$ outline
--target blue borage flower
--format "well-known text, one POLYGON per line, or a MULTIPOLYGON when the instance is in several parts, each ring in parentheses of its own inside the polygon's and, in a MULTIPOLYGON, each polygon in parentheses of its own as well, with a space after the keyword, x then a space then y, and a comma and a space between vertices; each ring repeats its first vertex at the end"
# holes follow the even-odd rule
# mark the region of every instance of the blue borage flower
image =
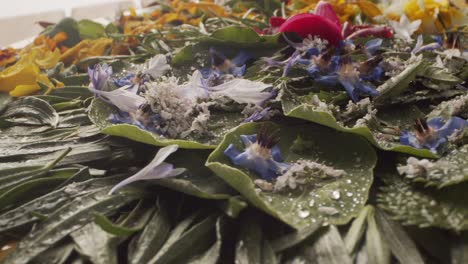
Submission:
POLYGON ((246 70, 246 66, 245 63, 251 58, 250 54, 244 51, 239 52, 234 58, 228 59, 225 55, 211 47, 209 51, 211 58, 211 68, 205 68, 201 70, 204 79, 210 80, 213 82, 220 77, 225 74, 229 74, 235 77, 240 77, 244 75, 246 70))
POLYGON ((461 132, 468 127, 468 121, 458 117, 452 117, 446 123, 441 117, 435 117, 428 120, 418 119, 415 124, 413 132, 406 131, 402 131, 400 138, 400 144, 411 146, 417 148, 425 148, 430 150, 435 153, 441 145, 447 142, 448 138, 461 132))
POLYGON ((116 185, 110 190, 109 194, 113 194, 117 190, 135 181, 148 180, 160 179, 172 177, 179 175, 186 170, 183 168, 175 168, 172 164, 164 162, 167 157, 178 149, 178 145, 170 145, 160 149, 157 153, 152 161, 146 166, 138 172, 132 176, 122 181, 116 185))
POLYGON ((128 89, 133 91, 138 92, 140 86, 149 81, 150 81, 150 77, 156 79, 162 76, 167 71, 171 69, 170 65, 168 64, 165 55, 159 54, 147 60, 145 63, 137 66, 134 72, 130 72, 126 74, 122 77, 114 80, 114 84, 119 87, 128 86, 128 89))
POLYGON ((87 69, 91 79, 91 82, 88 88, 97 97, 109 104, 113 105, 118 109, 118 113, 109 115, 109 120, 113 123, 120 123, 133 124, 143 129, 155 132, 154 124, 158 118, 158 116, 152 112, 145 99, 137 94, 137 90, 130 85, 124 86, 112 91, 104 91, 112 73, 112 68, 104 63, 104 65, 96 64, 93 70, 87 69))
POLYGON ((357 102, 359 100, 359 96, 363 95, 368 96, 375 96, 379 94, 372 85, 365 82, 361 77, 356 65, 348 60, 343 60, 340 65, 337 71, 332 73, 315 78, 315 81, 328 85, 334 85, 341 84, 345 89, 349 96, 353 102, 357 102))
POLYGON ((411 52, 412 54, 416 54, 425 51, 432 51, 437 49, 441 49, 443 45, 441 37, 440 37, 437 36, 432 38, 436 41, 425 45, 423 45, 423 36, 421 35, 419 35, 415 46, 411 52))
POLYGON ((265 129, 261 129, 258 134, 248 135, 241 135, 240 138, 246 148, 243 152, 238 151, 232 143, 225 149, 224 154, 229 157, 234 164, 251 170, 260 176, 263 180, 271 181, 288 170, 291 165, 283 162, 283 159, 279 148, 277 145, 277 138, 275 134, 268 134, 265 129))
POLYGON ((366 55, 371 56, 375 54, 381 46, 383 42, 383 40, 379 38, 375 38, 377 39, 372 39, 366 42, 364 46, 364 51, 368 54, 366 55))

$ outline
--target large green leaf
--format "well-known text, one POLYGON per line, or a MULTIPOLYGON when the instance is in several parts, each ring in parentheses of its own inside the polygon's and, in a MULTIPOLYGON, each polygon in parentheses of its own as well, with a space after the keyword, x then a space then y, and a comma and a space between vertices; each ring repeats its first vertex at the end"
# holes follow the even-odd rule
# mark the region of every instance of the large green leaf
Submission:
POLYGON ((34 97, 24 97, 10 103, 7 108, 3 114, 0 118, 4 119, 10 122, 15 123, 33 125, 48 125, 52 127, 57 126, 59 120, 58 115, 54 108, 45 101, 41 99, 34 97))
POLYGON ((105 32, 105 28, 102 24, 86 19, 78 21, 78 28, 80 36, 83 39, 96 39, 102 37, 103 37, 107 34, 105 32))
POLYGON ((251 28, 235 26, 230 26, 218 30, 214 32, 209 36, 199 38, 195 44, 186 46, 174 56, 171 62, 174 65, 179 66, 183 66, 193 62, 197 57, 207 55, 205 51, 211 47, 215 47, 225 49, 228 53, 232 54, 233 49, 238 52, 242 50, 247 50, 253 54, 251 55, 263 56, 269 52, 273 53, 275 49, 280 46, 278 41, 279 35, 275 36, 260 36, 251 28))
POLYGON ((156 255, 156 254, 162 247, 169 235, 171 226, 169 216, 166 207, 158 202, 156 211, 153 215, 146 226, 143 231, 132 239, 129 245, 128 254, 128 260, 130 264, 148 263, 151 258, 156 255))
POLYGON ((27 264, 34 258, 49 248, 69 234, 77 230, 92 220, 94 211, 98 211, 103 214, 109 214, 132 201, 140 198, 145 194, 139 190, 131 190, 127 188, 125 192, 121 192, 115 195, 108 195, 111 186, 98 191, 75 199, 71 202, 65 205, 54 213, 46 220, 20 242, 16 250, 5 259, 4 263, 20 264, 21 263, 27 264))
POLYGON ((118 245, 122 242, 122 238, 112 235, 101 229, 101 227, 94 223, 90 223, 71 233, 71 236, 77 246, 77 250, 81 255, 85 256, 94 263, 105 263, 114 264, 118 263, 118 245))
POLYGON ((245 124, 240 126, 228 133, 215 151, 209 156, 206 165, 244 196, 250 203, 295 228, 300 229, 322 220, 330 223, 341 224, 347 223, 351 218, 357 215, 366 202, 369 189, 373 179, 372 172, 376 162, 375 152, 365 140, 351 134, 340 133, 331 129, 312 124, 292 122, 291 124, 280 125, 280 141, 279 145, 286 162, 294 162, 300 159, 312 160, 335 168, 345 170, 345 174, 332 180, 326 181, 319 180, 315 185, 310 184, 291 190, 276 192, 259 191, 254 184, 254 180, 260 178, 250 171, 234 166, 229 159, 223 152, 231 143, 239 150, 245 149, 240 140, 240 135, 247 135, 256 134, 262 125, 254 123, 245 124))
POLYGON ((184 233, 179 233, 175 237, 173 232, 164 246, 148 263, 155 264, 175 263, 179 263, 196 256, 211 246, 216 239, 216 228, 215 230, 216 222, 218 217, 214 214, 207 216, 202 220, 189 228, 184 228, 184 233))
POLYGON ((50 215, 58 209, 74 200, 74 199, 97 191, 108 185, 112 185, 117 183, 115 179, 93 179, 95 180, 90 180, 80 183, 74 183, 63 187, 38 198, 32 200, 16 208, 10 210, 0 215, 0 233, 6 232, 35 222, 39 220, 43 217, 50 215))
POLYGON ((402 227, 397 223, 388 218, 386 214, 378 209, 376 209, 375 214, 375 218, 372 222, 376 223, 381 234, 383 234, 384 238, 393 254, 397 258, 400 263, 409 263, 420 264, 424 263, 423 259, 417 248, 415 243, 411 239, 402 227))
POLYGON ((390 98, 398 95, 404 92, 408 88, 410 83, 415 80, 417 74, 423 70, 424 66, 423 60, 419 60, 409 65, 398 75, 393 77, 388 80, 383 84, 377 88, 380 94, 376 99, 376 102, 381 102, 390 98))
MULTIPOLYGON (((303 119, 344 132, 356 134, 365 138, 375 146, 383 150, 390 151, 399 152, 421 157, 434 158, 438 156, 426 149, 417 149, 412 147, 377 139, 372 131, 367 126, 353 127, 348 127, 338 122, 334 116, 330 112, 318 110, 312 105, 295 102, 295 101, 289 98, 284 98, 282 102, 284 114, 287 116, 303 119)), ((408 118, 410 113, 406 112, 404 114, 399 116, 403 118, 408 118)), ((402 120, 391 120, 400 125, 402 120)), ((395 115, 391 118, 395 119, 395 115)))
POLYGON ((468 229, 468 209, 466 205, 468 201, 468 196, 465 195, 468 189, 468 183, 466 182, 441 189, 430 187, 426 187, 412 183, 408 180, 404 179, 396 173, 387 172, 387 174, 378 175, 384 180, 385 184, 380 190, 378 197, 378 205, 390 213, 393 218, 398 220, 407 225, 416 225, 422 227, 427 227, 431 226, 455 230, 464 230, 468 229))

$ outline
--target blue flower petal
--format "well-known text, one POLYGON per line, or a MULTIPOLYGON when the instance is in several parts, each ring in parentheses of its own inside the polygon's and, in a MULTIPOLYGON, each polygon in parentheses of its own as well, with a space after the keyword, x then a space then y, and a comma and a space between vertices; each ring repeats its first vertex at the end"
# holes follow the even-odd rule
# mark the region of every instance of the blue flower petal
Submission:
POLYGON ((464 129, 468 127, 468 121, 464 119, 457 117, 451 117, 444 126, 440 127, 437 131, 438 136, 446 138, 454 134, 455 132, 460 131, 460 132, 464 129))
POLYGON ((353 82, 348 80, 340 79, 340 82, 347 92, 349 96, 353 102, 357 102, 359 98, 358 97, 358 91, 357 91, 355 86, 353 82))
POLYGON ((381 47, 383 40, 379 38, 375 38, 377 39, 372 39, 366 42, 365 45, 365 49, 372 55, 381 47))
POLYGON ((255 143, 257 135, 241 135, 241 140, 244 144, 246 146, 246 150, 243 152, 238 151, 232 143, 225 149, 224 153, 231 161, 234 165, 242 167, 250 170, 259 175, 262 179, 270 181, 274 179, 278 176, 285 172, 291 166, 290 164, 281 162, 283 160, 281 156, 280 150, 278 146, 274 146, 271 150, 272 157, 265 157, 255 152, 255 148, 248 148, 255 143))
POLYGON ((323 84, 328 85, 335 85, 339 83, 339 80, 337 75, 333 74, 334 75, 328 75, 322 76, 315 78, 315 82, 316 81, 323 84))
POLYGON ((245 65, 245 64, 248 60, 252 58, 252 55, 248 52, 244 51, 240 51, 231 61, 232 63, 239 67, 240 66, 245 65))

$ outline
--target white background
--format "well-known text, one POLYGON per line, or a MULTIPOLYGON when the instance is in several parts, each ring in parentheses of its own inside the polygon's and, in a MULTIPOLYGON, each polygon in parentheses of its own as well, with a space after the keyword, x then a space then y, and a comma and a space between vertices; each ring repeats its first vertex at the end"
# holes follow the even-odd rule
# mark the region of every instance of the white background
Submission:
MULTIPOLYGON (((118 0, 115 1, 111 0, 0 0, 0 18, 11 17, 36 13, 40 13, 45 11, 60 10, 66 10, 67 14, 69 14, 71 8, 79 6, 83 6, 97 4, 101 3, 118 2, 118 0)), ((138 3, 141 1, 136 0, 132 0, 136 3, 138 3)))

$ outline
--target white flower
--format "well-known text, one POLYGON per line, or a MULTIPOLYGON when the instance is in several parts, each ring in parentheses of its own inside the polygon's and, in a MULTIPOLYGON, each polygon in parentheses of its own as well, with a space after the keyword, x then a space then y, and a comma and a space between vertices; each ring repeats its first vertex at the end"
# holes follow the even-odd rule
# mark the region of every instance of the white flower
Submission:
POLYGON ((167 71, 171 69, 170 65, 167 62, 166 56, 161 54, 158 54, 145 62, 144 64, 139 67, 139 69, 142 73, 150 75, 152 78, 156 79, 160 77, 167 71))
POLYGON ((149 180, 167 178, 176 176, 184 172, 186 170, 183 168, 178 168, 174 169, 172 164, 164 162, 167 157, 178 149, 178 145, 170 145, 160 149, 153 160, 149 164, 134 175, 122 181, 112 188, 109 193, 110 194, 114 193, 118 189, 133 182, 141 180, 149 180))
POLYGON ((130 86, 125 86, 115 90, 111 91, 103 91, 95 89, 93 85, 90 83, 89 90, 102 99, 108 103, 113 105, 117 107, 121 111, 130 113, 135 112, 139 109, 140 106, 147 101, 142 97, 133 92, 129 91, 130 86))
POLYGON ((411 37, 416 30, 418 29, 421 24, 421 20, 416 20, 411 22, 406 15, 402 14, 399 22, 393 21, 388 21, 395 32, 395 37, 399 38, 407 42, 412 42, 413 40, 411 37))

